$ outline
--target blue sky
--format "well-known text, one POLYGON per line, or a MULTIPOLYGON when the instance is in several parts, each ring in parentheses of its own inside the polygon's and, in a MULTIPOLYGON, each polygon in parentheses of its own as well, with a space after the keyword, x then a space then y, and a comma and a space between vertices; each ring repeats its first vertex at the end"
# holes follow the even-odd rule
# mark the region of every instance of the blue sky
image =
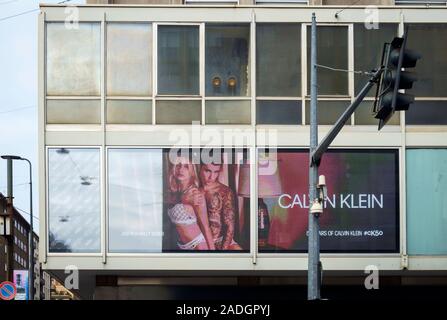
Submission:
MULTIPOLYGON (((56 3, 61 1, 48 0, 44 1, 28 0, 0 0, 0 113, 0 154, 13 154, 28 158, 33 164, 34 202, 35 230, 38 231, 38 209, 37 140, 37 24, 38 10, 15 17, 7 18, 7 17, 39 8, 39 3, 56 3)), ((20 161, 14 161, 14 205, 24 211, 29 212, 28 166, 26 162, 20 161)), ((0 158, 0 192, 6 195, 6 161, 0 158)), ((86 3, 82 0, 73 0, 71 4, 86 3)), ((28 220, 29 216, 22 212, 23 216, 28 220)))

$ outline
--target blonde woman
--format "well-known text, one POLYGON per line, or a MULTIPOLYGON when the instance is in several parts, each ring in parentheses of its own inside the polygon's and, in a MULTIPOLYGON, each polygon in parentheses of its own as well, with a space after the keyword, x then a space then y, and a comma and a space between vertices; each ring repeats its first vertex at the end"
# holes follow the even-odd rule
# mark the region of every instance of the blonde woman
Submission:
POLYGON ((170 164, 168 181, 170 191, 170 205, 168 209, 168 215, 172 222, 175 226, 179 237, 178 247, 183 250, 215 250, 214 242, 209 224, 205 198, 203 192, 198 189, 198 179, 195 167, 188 158, 179 156, 170 164))

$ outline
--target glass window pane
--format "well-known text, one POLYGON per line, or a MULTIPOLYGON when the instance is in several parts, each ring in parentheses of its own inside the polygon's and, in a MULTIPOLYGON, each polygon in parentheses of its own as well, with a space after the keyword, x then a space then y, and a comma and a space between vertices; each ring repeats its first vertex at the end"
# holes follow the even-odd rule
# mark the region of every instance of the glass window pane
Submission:
POLYGON ((107 123, 114 124, 152 124, 152 100, 137 101, 139 100, 107 100, 107 123))
MULTIPOLYGON (((390 42, 397 36, 398 26, 395 24, 384 24, 379 24, 379 29, 366 29, 365 24, 354 24, 354 69, 360 71, 370 71, 380 66, 383 47, 385 42, 390 42)), ((368 81, 369 77, 361 74, 354 74, 355 86, 355 93, 357 94, 368 81)), ((375 96, 375 88, 372 88, 368 94, 368 96, 375 96)))
POLYGON ((301 24, 294 24, 282 23, 280 24, 257 24, 256 35, 257 56, 256 57, 257 87, 256 92, 257 96, 301 96, 301 24))
POLYGON ((418 81, 414 83, 411 94, 422 97, 429 97, 434 96, 447 97, 447 91, 446 89, 447 77, 447 24, 409 24, 409 35, 407 44, 407 48, 415 51, 421 54, 422 58, 418 62, 414 70, 417 74, 418 81))
POLYGON ((194 101, 171 100, 167 101, 156 101, 156 124, 190 124, 194 121, 201 122, 201 101, 194 101))
POLYGON ((205 56, 206 90, 206 95, 211 96, 248 96, 250 87, 249 82, 249 47, 250 29, 249 25, 228 25, 206 24, 205 56))
POLYGON ((407 225, 408 253, 414 255, 447 255, 447 198, 445 194, 447 187, 447 149, 418 149, 416 150, 407 150, 406 154, 407 186, 407 225))
POLYGON ((302 120, 301 101, 263 101, 257 101, 257 108, 256 112, 257 124, 301 124, 302 120))
POLYGON ((163 218, 162 214, 163 204, 162 149, 109 149, 108 153, 109 231, 109 252, 162 252, 163 230, 163 218))
POLYGON ((49 237, 49 252, 80 252, 85 253, 100 252, 100 236, 101 228, 100 224, 101 210, 100 169, 100 154, 99 149, 93 148, 89 149, 65 148, 51 148, 48 152, 48 191, 49 237))
POLYGON ((152 89, 152 70, 152 28, 151 24, 135 23, 109 23, 107 26, 107 95, 136 96, 147 96, 151 95, 152 89))
POLYGON ((100 23, 79 23, 79 28, 75 29, 67 29, 64 23, 47 23, 46 28, 47 39, 46 44, 46 87, 48 95, 99 95, 100 93, 101 60, 100 23))
POLYGON ((47 100, 46 107, 46 114, 47 124, 101 124, 101 109, 100 100, 47 100))
MULTIPOLYGON (((317 117, 319 125, 331 125, 335 123, 342 114, 348 107, 350 105, 350 101, 335 101, 319 100, 317 108, 317 117)), ((306 100, 306 124, 310 124, 310 102, 306 100)), ((348 120, 347 125, 351 124, 350 120, 348 120)))
MULTIPOLYGON (((319 26, 317 32, 318 32, 317 43, 317 58, 318 64, 341 69, 348 69, 348 27, 341 27, 319 26)), ((321 68, 317 68, 318 86, 318 95, 348 95, 348 73, 344 72, 338 72, 321 68)), ((308 68, 308 92, 310 95, 310 83, 311 31, 309 26, 308 28, 307 36, 308 68)))
POLYGON ((251 117, 250 106, 251 102, 247 100, 248 101, 206 101, 206 124, 251 124, 251 117))
POLYGON ((409 109, 405 113, 406 120, 406 124, 411 125, 447 125, 447 101, 417 101, 410 105, 409 109))
MULTIPOLYGON (((363 101, 359 106, 356 111, 355 114, 355 124, 358 125, 378 125, 379 123, 379 119, 374 118, 374 115, 372 113, 373 101, 363 101)), ((399 125, 400 123, 400 112, 395 112, 395 113, 389 120, 387 124, 388 125, 399 125)))
POLYGON ((199 95, 199 26, 158 26, 158 93, 168 95, 199 95))

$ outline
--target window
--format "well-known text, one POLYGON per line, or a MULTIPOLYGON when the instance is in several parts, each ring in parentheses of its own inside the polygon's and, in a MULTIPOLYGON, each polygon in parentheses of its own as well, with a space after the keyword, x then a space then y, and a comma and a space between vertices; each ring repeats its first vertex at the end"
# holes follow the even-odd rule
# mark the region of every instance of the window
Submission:
POLYGON ((156 102, 156 120, 157 124, 190 124, 193 122, 201 122, 201 100, 194 100, 190 101, 186 100, 161 100, 156 102))
POLYGON ((418 100, 411 104, 409 110, 405 111, 406 123, 408 125, 447 125, 447 101, 422 101, 418 100))
POLYGON ((240 101, 229 100, 225 101, 211 100, 206 102, 206 124, 251 124, 251 113, 250 108, 251 102, 250 100, 240 101))
POLYGON ((272 96, 295 97, 301 96, 301 24, 280 23, 282 24, 257 24, 256 35, 256 43, 257 49, 256 54, 257 90, 256 92, 257 96, 272 96))
POLYGON ((294 124, 292 125, 302 124, 302 120, 301 101, 277 101, 257 100, 257 114, 256 112, 257 121, 256 119, 257 124, 294 124))
POLYGON ((106 119, 108 124, 152 124, 152 101, 147 98, 152 96, 152 25, 145 23, 109 23, 107 26, 107 96, 116 98, 107 100, 106 110, 106 119), (118 99, 119 96, 124 97, 145 97, 145 100, 134 100, 118 99))
MULTIPOLYGON (((397 36, 398 28, 397 24, 388 24, 380 23, 377 29, 367 29, 364 24, 354 24, 354 69, 357 71, 370 71, 380 66, 384 43, 388 42, 389 43, 397 36)), ((355 86, 355 93, 358 94, 362 88, 368 81, 369 77, 361 74, 354 74, 355 86)), ((368 97, 375 97, 375 86, 368 92, 368 97)))
POLYGON ((150 96, 152 92, 152 28, 151 24, 139 23, 108 23, 107 27, 107 94, 110 96, 150 96))
POLYGON ((446 4, 447 1, 445 0, 395 0, 395 4, 398 5, 439 5, 446 4))
POLYGON ((49 252, 79 252, 83 253, 100 252, 100 224, 101 202, 100 179, 100 153, 98 148, 49 148, 48 153, 48 203, 49 225, 49 252))
POLYGON ((98 96, 100 93, 100 70, 101 62, 100 23, 79 23, 79 28, 66 28, 64 23, 47 23, 46 28, 47 35, 46 52, 46 60, 47 74, 46 83, 47 95, 70 95, 68 96, 94 95, 98 96))
MULTIPOLYGON (((335 27, 329 26, 318 26, 317 49, 317 58, 318 64, 340 69, 348 70, 348 28, 339 26, 335 27)), ((344 72, 336 72, 319 67, 317 70, 318 84, 318 95, 348 95, 348 73, 344 72)), ((311 59, 311 28, 308 26, 307 38, 308 70, 308 94, 310 94, 310 81, 311 69, 310 65, 311 59)))
POLYGON ((263 4, 275 4, 280 3, 278 4, 284 3, 288 3, 292 4, 293 3, 302 4, 306 4, 309 2, 306 0, 255 0, 256 3, 263 4))
POLYGON ((73 100, 47 99, 46 106, 46 120, 47 124, 101 124, 101 107, 100 100, 80 99, 82 100, 73 100))
POLYGON ((219 5, 226 4, 230 4, 236 3, 236 4, 240 1, 238 0, 185 0, 183 1, 187 4, 195 5, 193 4, 207 4, 205 5, 215 4, 219 5))
POLYGON ((108 149, 108 169, 109 229, 109 252, 161 252, 163 227, 161 214, 163 204, 162 153, 160 149, 108 149))
POLYGON ((422 59, 418 60, 415 72, 417 72, 418 81, 414 83, 411 93, 418 97, 447 97, 447 92, 445 84, 447 81, 447 57, 445 53, 447 50, 447 24, 409 24, 409 35, 407 44, 407 48, 414 50, 422 55, 422 59))
POLYGON ((107 124, 152 124, 152 100, 107 100, 107 124))
MULTIPOLYGON (((350 100, 318 100, 317 111, 317 120, 319 125, 331 125, 335 123, 341 115, 348 107, 351 103, 350 100)), ((310 124, 310 101, 306 101, 306 124, 310 124)), ((345 125, 350 125, 349 119, 345 125)))
POLYGON ((447 149, 414 149, 406 151, 407 189, 407 227, 408 253, 411 255, 447 255, 447 199, 445 195, 445 190, 447 190, 447 149))
MULTIPOLYGON (((320 218, 321 248, 322 252, 341 253, 372 253, 399 252, 399 187, 398 150, 369 149, 369 150, 338 149, 327 152, 318 172, 326 176, 327 181, 331 181, 324 213, 320 218)), ((308 150, 286 149, 279 149, 274 152, 258 152, 258 194, 259 198, 258 223, 258 250, 263 253, 274 252, 307 252, 308 241, 307 234, 309 202, 308 195, 308 179, 309 157, 308 150)))
POLYGON ((158 94, 165 95, 199 95, 199 26, 170 26, 160 25, 158 28, 158 94))
MULTIPOLYGON (((355 125, 373 125, 378 126, 379 122, 379 119, 374 118, 373 109, 373 105, 374 101, 364 100, 360 104, 355 113, 355 125)), ((386 125, 400 125, 400 112, 395 112, 386 125)), ((413 107, 411 105, 410 109, 413 107)))
POLYGON ((246 150, 198 149, 138 149, 110 148, 108 152, 109 252, 128 253, 155 252, 183 252, 205 251, 228 252, 248 252, 250 247, 250 169, 248 163, 248 155, 246 150), (193 197, 195 192, 204 192, 204 202, 195 205, 193 197), (219 186, 219 193, 208 194, 203 186, 219 186), (210 228, 202 226, 210 224, 210 228))
POLYGON ((250 27, 246 24, 239 25, 235 24, 206 24, 205 57, 205 68, 206 74, 205 78, 206 84, 206 96, 248 96, 250 87, 249 78, 250 73, 249 62, 249 47, 250 27))

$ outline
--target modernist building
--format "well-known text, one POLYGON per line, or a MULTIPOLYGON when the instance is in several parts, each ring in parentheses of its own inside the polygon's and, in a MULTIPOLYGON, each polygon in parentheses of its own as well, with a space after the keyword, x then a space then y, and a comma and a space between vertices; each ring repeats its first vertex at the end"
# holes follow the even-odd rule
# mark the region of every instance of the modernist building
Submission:
POLYGON ((354 72, 339 72, 319 67, 319 137, 323 137, 369 77, 366 73, 379 65, 383 45, 410 28, 408 46, 424 56, 417 64, 418 81, 412 90, 417 99, 407 112, 396 113, 388 125, 379 132, 371 110, 375 91, 371 92, 332 145, 332 149, 323 159, 320 172, 326 175, 329 194, 321 221, 322 261, 326 280, 346 284, 352 276, 361 285, 366 267, 376 265, 384 279, 392 279, 400 284, 441 283, 447 275, 447 205, 444 193, 447 188, 447 8, 444 3, 429 4, 425 1, 380 1, 376 9, 342 1, 298 2, 257 1, 245 0, 220 3, 189 0, 185 3, 175 0, 152 4, 124 5, 132 1, 97 1, 106 5, 87 5, 68 10, 64 6, 42 5, 39 20, 39 122, 40 258, 44 268, 63 279, 66 268, 80 269, 80 292, 84 298, 149 297, 149 284, 216 283, 306 283, 308 188, 310 20, 315 11, 318 24, 318 64, 354 72))

